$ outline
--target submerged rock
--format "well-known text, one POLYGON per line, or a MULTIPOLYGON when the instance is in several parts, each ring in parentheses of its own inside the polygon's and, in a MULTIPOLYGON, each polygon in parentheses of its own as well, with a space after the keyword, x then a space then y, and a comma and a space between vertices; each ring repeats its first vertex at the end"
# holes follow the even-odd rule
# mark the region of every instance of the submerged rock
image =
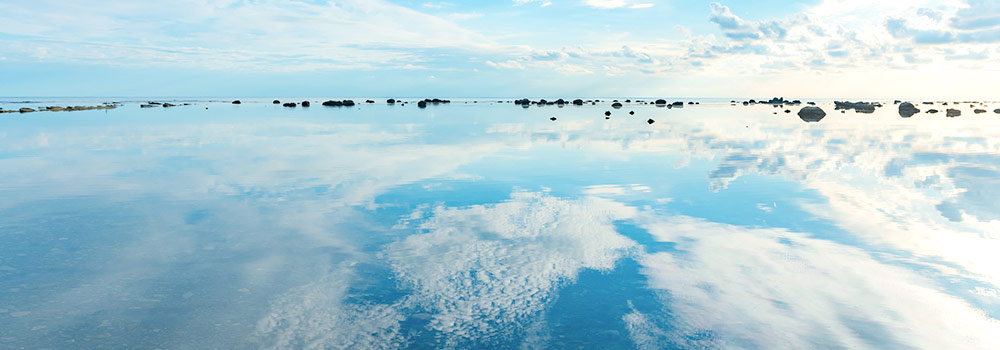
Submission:
POLYGON ((961 115, 961 111, 956 109, 950 109, 950 108, 946 110, 946 116, 949 117, 957 117, 961 115))
POLYGON ((902 102, 898 108, 899 115, 904 118, 908 118, 920 112, 920 110, 915 107, 912 103, 908 102, 902 102))
POLYGON ((798 115, 803 121, 808 122, 818 122, 825 118, 826 114, 821 108, 813 106, 802 107, 798 113, 798 115))

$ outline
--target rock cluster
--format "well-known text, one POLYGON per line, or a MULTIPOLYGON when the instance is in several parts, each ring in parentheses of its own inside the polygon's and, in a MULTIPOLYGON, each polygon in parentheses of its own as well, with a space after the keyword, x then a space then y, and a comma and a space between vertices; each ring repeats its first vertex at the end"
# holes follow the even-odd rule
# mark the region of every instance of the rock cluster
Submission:
MULTIPOLYGON (((334 107, 339 107, 344 106, 346 107, 355 106, 355 102, 352 100, 329 100, 322 103, 323 106, 334 107)), ((309 106, 307 105, 303 105, 307 107, 309 106)))
POLYGON ((849 110, 853 109, 857 113, 862 113, 869 114, 874 113, 876 108, 882 105, 877 103, 860 102, 834 101, 835 109, 838 110, 849 110))

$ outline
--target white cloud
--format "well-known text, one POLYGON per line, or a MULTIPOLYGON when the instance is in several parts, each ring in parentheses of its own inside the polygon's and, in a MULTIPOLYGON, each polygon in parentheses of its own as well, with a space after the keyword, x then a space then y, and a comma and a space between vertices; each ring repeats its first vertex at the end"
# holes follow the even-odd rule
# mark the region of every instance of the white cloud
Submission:
POLYGON ((659 241, 674 242, 682 253, 655 253, 640 259, 651 287, 669 292, 669 298, 664 299, 676 320, 669 340, 678 347, 734 346, 745 348, 793 349, 814 347, 818 344, 831 347, 858 348, 991 348, 1000 343, 1000 324, 960 299, 943 293, 932 283, 911 271, 877 261, 862 250, 777 229, 754 229, 707 222, 686 217, 652 217, 645 226, 659 241), (696 337, 710 331, 711 337, 696 337))
POLYGON ((559 286, 572 282, 582 269, 608 270, 635 244, 617 232, 611 222, 632 217, 636 210, 606 199, 563 200, 539 193, 515 192, 510 201, 492 205, 476 205, 465 208, 437 208, 420 229, 428 233, 413 235, 389 246, 384 254, 399 278, 413 291, 413 302, 421 308, 434 311, 429 328, 445 333, 451 343, 473 340, 486 343, 492 334, 511 332, 538 315, 552 299, 559 286))

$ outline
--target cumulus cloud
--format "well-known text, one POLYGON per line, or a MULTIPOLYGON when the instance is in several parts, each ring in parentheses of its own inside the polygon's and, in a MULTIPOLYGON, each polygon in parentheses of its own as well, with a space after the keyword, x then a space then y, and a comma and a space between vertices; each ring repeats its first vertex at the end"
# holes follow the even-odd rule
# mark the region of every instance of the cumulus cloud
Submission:
POLYGON ((651 287, 668 292, 666 302, 675 318, 668 340, 679 347, 725 347, 786 349, 825 347, 863 348, 990 348, 1000 344, 1000 324, 958 298, 943 293, 931 283, 911 271, 880 262, 862 250, 777 229, 754 229, 707 222, 687 217, 652 218, 645 226, 659 241, 677 242, 678 253, 655 253, 641 259, 651 287))

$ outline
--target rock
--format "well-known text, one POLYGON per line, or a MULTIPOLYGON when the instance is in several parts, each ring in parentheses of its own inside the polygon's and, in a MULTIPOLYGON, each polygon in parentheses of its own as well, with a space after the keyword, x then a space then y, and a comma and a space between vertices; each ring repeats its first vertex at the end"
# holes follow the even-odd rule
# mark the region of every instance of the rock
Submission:
POLYGON ((881 107, 881 105, 877 103, 859 102, 835 101, 835 110, 848 110, 852 109, 859 113, 864 113, 869 114, 874 113, 876 107, 881 107))
POLYGON ((563 99, 561 98, 555 101, 556 104, 562 106, 560 105, 565 105, 567 102, 563 99))
POLYGON ((284 103, 283 106, 286 107, 295 107, 298 105, 295 103, 289 102, 291 103, 284 103))
POLYGON ((272 104, 279 104, 282 103, 278 100, 274 100, 273 99, 272 104))
POLYGON ((929 105, 933 105, 933 102, 929 102, 925 101, 926 102, 922 102, 922 104, 929 105))
POLYGON ((606 116, 610 116, 611 114, 611 112, 609 111, 607 111, 603 114, 606 116))
POLYGON ((655 102, 656 105, 659 106, 663 106, 667 104, 667 101, 663 99, 657 99, 655 102))
POLYGON ((582 99, 576 99, 572 101, 572 104, 579 106, 583 105, 584 103, 582 99))
POLYGON ((354 106, 355 106, 355 102, 352 100, 344 100, 340 102, 342 102, 343 106, 349 106, 347 107, 354 106))
POLYGON ((622 103, 618 102, 616 102, 612 104, 612 108, 619 109, 623 107, 622 103))
POLYGON ((680 101, 676 101, 671 104, 672 107, 682 108, 684 107, 684 103, 680 101))
POLYGON ((396 102, 396 100, 391 98, 386 100, 387 104, 395 104, 396 102))
POLYGON ((647 122, 649 124, 653 124, 655 121, 652 119, 648 119, 647 122))
POLYGON ((241 104, 241 101, 240 100, 236 100, 231 103, 233 104, 241 104))
POLYGON ((988 111, 981 109, 975 109, 974 112, 976 114, 980 114, 985 113, 988 111))
POLYGON ((312 104, 308 101, 303 101, 299 104, 303 107, 310 107, 311 105, 312 104))
POLYGON ((421 108, 426 108, 427 104, 427 102, 423 101, 419 101, 418 103, 418 107, 421 108))
POLYGON ((548 118, 552 121, 558 120, 557 119, 557 118, 553 116, 553 117, 548 118))
POLYGON ((531 101, 529 99, 525 98, 523 99, 516 100, 513 102, 517 105, 521 105, 525 106, 530 105, 531 101))
POLYGON ((747 101, 745 101, 741 103, 745 106, 748 106, 750 103, 747 101))
POLYGON ((176 105, 169 103, 164 103, 162 106, 166 108, 169 107, 173 107, 176 105))
POLYGON ((930 109, 925 113, 934 114, 935 114, 939 112, 938 110, 934 109, 930 109))
POLYGON ((826 114, 821 108, 813 106, 802 107, 798 113, 798 115, 803 121, 808 122, 818 122, 825 118, 826 114))
POLYGON ((36 110, 31 108, 21 108, 17 111, 20 113, 27 113, 36 112, 36 110))
POLYGON ((814 106, 817 104, 814 102, 809 101, 811 102, 807 102, 808 105, 814 106))
POLYGON ((908 118, 920 112, 920 110, 915 107, 912 103, 908 102, 903 102, 899 104, 898 111, 900 116, 904 118, 908 118))
POLYGON ((344 105, 342 101, 339 101, 329 100, 322 103, 323 106, 333 107, 337 107, 342 106, 344 105))
POLYGON ((140 108, 147 108, 156 107, 159 105, 147 104, 142 104, 141 103, 140 108))
POLYGON ((629 113, 630 115, 634 115, 636 113, 634 111, 630 111, 629 113))
POLYGON ((376 102, 373 100, 366 100, 365 102, 371 104, 376 102))
POLYGON ((606 116, 605 119, 608 120, 611 118, 608 116, 606 116))
POLYGON ((783 111, 785 112, 783 113, 791 113, 791 111, 787 109, 783 111))
POLYGON ((996 109, 995 108, 994 113, 999 114, 1000 114, 1000 109, 996 109))
POLYGON ((957 117, 961 115, 961 111, 956 109, 950 109, 950 108, 946 110, 946 116, 949 117, 957 117))

